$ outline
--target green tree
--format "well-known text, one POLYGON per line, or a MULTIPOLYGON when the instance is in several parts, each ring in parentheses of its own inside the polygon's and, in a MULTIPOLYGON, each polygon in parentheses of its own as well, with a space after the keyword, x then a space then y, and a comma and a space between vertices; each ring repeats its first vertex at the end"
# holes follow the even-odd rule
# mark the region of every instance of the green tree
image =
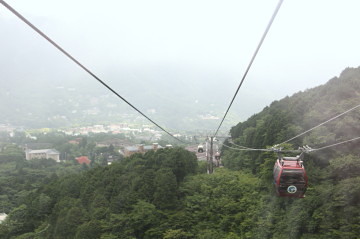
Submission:
POLYGON ((172 171, 173 170, 165 168, 163 169, 159 169, 156 173, 156 175, 154 181, 154 198, 153 202, 158 208, 163 209, 171 209, 175 207, 177 200, 177 186, 176 177, 172 171))
POLYGON ((102 232, 101 225, 98 221, 91 220, 90 222, 87 222, 78 227, 77 230, 75 237, 75 239, 99 239, 102 232))

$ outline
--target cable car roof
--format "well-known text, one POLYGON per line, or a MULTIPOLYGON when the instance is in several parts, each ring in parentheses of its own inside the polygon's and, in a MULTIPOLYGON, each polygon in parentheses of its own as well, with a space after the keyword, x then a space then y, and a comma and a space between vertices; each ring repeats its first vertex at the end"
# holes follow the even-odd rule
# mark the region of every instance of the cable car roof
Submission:
POLYGON ((289 160, 291 161, 284 159, 286 160, 278 160, 281 167, 284 168, 295 168, 302 169, 302 167, 300 163, 298 162, 300 161, 295 161, 289 160))

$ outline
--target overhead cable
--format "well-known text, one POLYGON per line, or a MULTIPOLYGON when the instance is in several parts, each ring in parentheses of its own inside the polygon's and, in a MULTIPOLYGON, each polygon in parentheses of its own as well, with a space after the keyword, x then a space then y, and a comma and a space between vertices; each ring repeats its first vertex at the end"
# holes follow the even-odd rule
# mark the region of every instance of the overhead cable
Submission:
MULTIPOLYGON (((231 147, 225 144, 221 144, 224 146, 231 149, 239 151, 253 151, 270 152, 274 152, 278 153, 276 152, 291 153, 296 153, 301 152, 300 148, 299 150, 281 150, 273 148, 264 149, 248 148, 245 147, 246 148, 237 148, 231 147)), ((243 147, 244 146, 241 146, 239 147, 243 147)))
POLYGON ((357 137, 349 140, 347 140, 333 144, 319 148, 315 149, 313 149, 309 152, 317 151, 332 147, 346 143, 354 141, 360 139, 360 137, 357 137))
POLYGON ((338 115, 335 115, 337 116, 330 118, 332 119, 327 120, 312 128, 289 139, 277 145, 280 145, 288 142, 305 134, 325 124, 340 117, 341 116, 350 112, 360 107, 360 104, 356 106, 338 115))
POLYGON ((0 3, 3 5, 10 11, 35 31, 44 38, 55 47, 79 66, 94 78, 100 83, 122 100, 132 108, 144 117, 163 131, 172 137, 181 142, 183 142, 183 141, 179 139, 166 130, 151 119, 123 97, 104 82, 91 71, 83 65, 71 55, 51 39, 44 33, 35 26, 23 16, 3 0, 0 0, 0 3))
POLYGON ((231 149, 239 151, 256 151, 271 152, 275 150, 272 149, 262 149, 246 148, 236 148, 229 146, 225 144, 223 144, 221 145, 231 149))
POLYGON ((251 148, 235 144, 232 140, 227 141, 234 145, 240 148, 233 148, 232 146, 232 149, 244 151, 271 151, 278 152, 293 153, 300 152, 300 148, 299 150, 282 150, 282 148, 274 147, 266 149, 259 149, 251 148))
POLYGON ((251 149, 251 148, 239 145, 235 144, 232 140, 229 140, 228 142, 238 147, 245 149, 251 149))
POLYGON ((360 139, 360 137, 355 137, 355 138, 343 141, 329 145, 321 147, 322 148, 310 148, 308 145, 302 147, 304 148, 300 148, 297 150, 284 150, 276 148, 263 149, 259 149, 249 148, 243 146, 239 146, 242 148, 237 148, 231 147, 225 144, 221 144, 224 146, 231 149, 239 151, 254 151, 273 152, 292 153, 301 152, 303 151, 309 153, 313 152, 318 151, 336 146, 350 142, 355 141, 360 139))
POLYGON ((222 119, 220 124, 217 129, 214 135, 215 136, 216 136, 231 107, 238 93, 238 92, 242 85, 249 71, 262 44, 273 22, 280 8, 283 1, 284 0, 279 0, 279 2, 268 24, 264 33, 263 34, 261 39, 254 53, 246 70, 236 91, 227 109, 225 114, 222 119))

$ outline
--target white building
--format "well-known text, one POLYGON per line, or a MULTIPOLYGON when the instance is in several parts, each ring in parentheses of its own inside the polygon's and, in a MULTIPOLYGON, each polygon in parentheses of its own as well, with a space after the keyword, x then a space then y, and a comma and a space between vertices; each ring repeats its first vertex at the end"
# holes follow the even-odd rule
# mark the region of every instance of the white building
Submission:
POLYGON ((6 213, 0 213, 0 224, 6 219, 7 215, 6 213))
POLYGON ((56 161, 56 162, 60 162, 60 154, 57 150, 53 149, 43 149, 39 150, 26 150, 26 160, 29 160, 37 158, 50 158, 56 161))

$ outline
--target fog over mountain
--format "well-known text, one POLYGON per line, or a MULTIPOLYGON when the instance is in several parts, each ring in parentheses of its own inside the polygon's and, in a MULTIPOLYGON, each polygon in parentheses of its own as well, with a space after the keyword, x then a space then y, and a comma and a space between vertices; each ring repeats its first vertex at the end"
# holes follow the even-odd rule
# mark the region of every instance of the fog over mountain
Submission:
MULTIPOLYGON (((275 6, 276 1, 229 1, 226 5, 215 1, 193 1, 172 2, 157 0, 150 3, 144 1, 134 2, 108 1, 105 5, 94 1, 58 1, 50 2, 39 0, 31 2, 20 0, 10 4, 125 98, 165 128, 188 130, 200 128, 216 129, 233 96, 275 6)), ((0 10, 0 44, 1 48, 0 65, 0 107, 2 111, 0 122, 31 127, 57 127, 83 123, 95 123, 127 121, 146 122, 141 116, 112 94, 2 6, 0 10)), ((324 1, 311 2, 312 7, 308 8, 306 2, 285 2, 258 55, 224 123, 226 129, 258 112, 273 101, 324 83, 341 72, 345 67, 357 67, 360 61, 357 51, 360 37, 355 30, 358 21, 356 11, 358 2, 349 0, 344 3, 324 1), (307 17, 303 18, 305 10, 307 17)))
MULTIPOLYGON (((4 50, 0 62, 3 67, 1 71, 1 101, 0 108, 5 114, 0 115, 0 123, 4 123, 34 127, 59 127, 82 123, 120 122, 124 120, 121 115, 131 114, 130 119, 136 120, 140 115, 93 78, 88 75, 40 38, 42 48, 35 47, 39 40, 36 35, 23 41, 28 35, 23 32, 10 33, 13 28, 12 23, 1 23, 3 32, 8 38, 3 45, 4 50)), ((240 74, 216 69, 203 69, 192 66, 177 66, 170 63, 166 64, 114 66, 110 65, 98 70, 95 66, 93 71, 107 84, 146 114, 166 127, 177 129, 214 129, 219 123, 236 89, 240 74)), ((225 127, 229 127, 240 120, 244 119, 254 111, 254 107, 250 104, 241 106, 241 110, 230 112, 229 121, 225 122, 225 127)), ((257 106, 266 104, 270 100, 266 96, 261 98, 249 91, 245 90, 241 93, 257 106)))

